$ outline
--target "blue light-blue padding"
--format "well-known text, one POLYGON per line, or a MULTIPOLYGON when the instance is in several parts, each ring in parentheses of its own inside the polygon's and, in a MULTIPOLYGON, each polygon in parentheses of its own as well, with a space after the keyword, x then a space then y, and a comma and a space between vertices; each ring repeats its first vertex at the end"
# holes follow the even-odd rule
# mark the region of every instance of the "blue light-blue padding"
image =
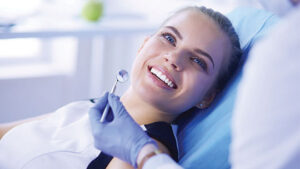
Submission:
MULTIPOLYGON (((178 125, 177 133, 180 163, 184 168, 199 169, 225 169, 230 168, 229 155, 229 148, 231 140, 231 121, 232 113, 235 102, 237 90, 242 74, 241 70, 236 76, 229 87, 225 91, 221 97, 213 107, 205 111, 200 111, 197 109, 193 109, 189 112, 189 116, 184 116, 177 121, 178 125)), ((255 43, 268 32, 273 25, 278 21, 277 17, 270 13, 262 10, 244 7, 242 8, 238 8, 227 15, 234 26, 239 36, 242 49, 244 53, 241 59, 246 60, 249 51, 253 45, 255 43)))

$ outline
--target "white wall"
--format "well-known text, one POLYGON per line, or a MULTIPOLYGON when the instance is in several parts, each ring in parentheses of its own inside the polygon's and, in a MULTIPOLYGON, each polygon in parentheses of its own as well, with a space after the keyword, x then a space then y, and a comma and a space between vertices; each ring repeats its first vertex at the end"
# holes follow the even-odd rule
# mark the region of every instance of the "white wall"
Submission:
MULTIPOLYGON (((130 71, 131 64, 136 54, 140 43, 145 36, 140 34, 133 35, 129 36, 107 37, 108 38, 99 37, 80 39, 78 45, 76 56, 76 63, 74 71, 70 73, 60 73, 32 76, 17 78, 0 78, 0 122, 7 122, 39 115, 45 113, 51 112, 63 105, 73 101, 97 97, 101 96, 103 92, 109 90, 115 79, 115 74, 118 69, 122 68, 130 71)), ((129 83, 128 82, 119 86, 117 93, 120 94, 128 87, 129 83)), ((64 57, 63 55, 59 57, 64 57)))

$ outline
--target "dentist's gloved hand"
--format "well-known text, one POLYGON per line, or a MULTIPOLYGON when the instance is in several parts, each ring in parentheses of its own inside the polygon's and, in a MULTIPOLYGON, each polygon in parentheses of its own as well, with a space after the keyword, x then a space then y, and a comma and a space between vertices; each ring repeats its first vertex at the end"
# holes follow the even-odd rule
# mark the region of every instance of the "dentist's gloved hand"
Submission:
POLYGON ((132 118, 128 113, 123 105, 120 101, 119 97, 112 94, 106 93, 89 111, 89 115, 93 134, 95 147, 104 152, 112 156, 117 157, 131 164, 132 166, 137 167, 137 162, 136 164, 138 153, 140 152, 141 148, 150 143, 156 146, 156 142, 147 135, 142 129, 132 118), (106 121, 101 124, 100 119, 107 103, 110 105, 110 109, 109 114, 113 115, 112 120, 106 121))

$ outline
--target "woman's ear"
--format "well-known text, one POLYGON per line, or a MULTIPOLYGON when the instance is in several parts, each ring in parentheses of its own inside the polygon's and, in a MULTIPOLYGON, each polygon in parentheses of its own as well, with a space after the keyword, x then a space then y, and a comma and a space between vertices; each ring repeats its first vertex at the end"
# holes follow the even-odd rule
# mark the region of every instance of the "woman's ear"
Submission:
POLYGON ((144 40, 141 46, 138 51, 139 54, 142 48, 143 48, 145 43, 149 40, 151 36, 147 36, 144 40))
POLYGON ((195 106, 198 108, 201 109, 205 109, 209 107, 214 100, 217 94, 217 92, 211 92, 209 95, 205 96, 203 100, 195 106))

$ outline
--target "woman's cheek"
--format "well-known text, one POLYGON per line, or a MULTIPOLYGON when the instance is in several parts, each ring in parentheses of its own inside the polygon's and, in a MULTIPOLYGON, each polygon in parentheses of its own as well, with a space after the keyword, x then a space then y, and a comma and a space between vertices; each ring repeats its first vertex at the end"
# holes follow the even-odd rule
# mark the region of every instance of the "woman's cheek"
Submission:
POLYGON ((130 77, 131 75, 131 78, 132 82, 130 83, 135 82, 138 78, 140 71, 141 73, 142 67, 142 61, 140 57, 141 56, 137 56, 132 66, 130 77))

